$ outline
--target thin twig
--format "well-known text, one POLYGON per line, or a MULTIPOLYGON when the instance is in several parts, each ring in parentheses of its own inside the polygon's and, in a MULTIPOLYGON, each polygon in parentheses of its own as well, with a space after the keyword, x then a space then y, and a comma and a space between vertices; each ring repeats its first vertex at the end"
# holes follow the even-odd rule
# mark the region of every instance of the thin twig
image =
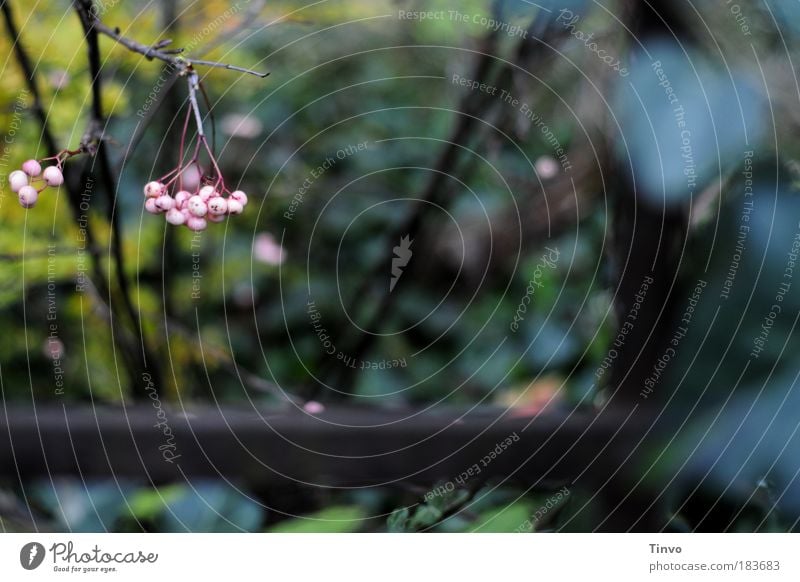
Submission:
MULTIPOLYGON (((138 123, 134 134, 131 138, 124 157, 117 166, 117 170, 121 169, 140 144, 144 135, 165 101, 172 95, 171 88, 178 77, 178 73, 172 63, 165 63, 161 74, 170 76, 162 85, 162 90, 156 98, 150 105, 142 121, 138 123)), ((250 4, 242 20, 239 24, 220 34, 218 38, 195 51, 201 57, 234 36, 252 22, 265 3, 261 0, 250 4)), ((173 34, 178 22, 177 17, 174 14, 165 20, 164 29, 173 34)), ((162 41, 154 46, 158 48, 163 48, 158 45, 166 41, 162 41)), ((209 104, 209 115, 213 115, 211 109, 209 104)), ((214 145, 214 137, 212 133, 212 148, 214 145)), ((184 49, 174 49, 182 52, 184 49)))
POLYGON ((196 121, 198 139, 202 139, 205 135, 203 127, 203 120, 200 112, 196 94, 199 88, 199 80, 196 72, 191 72, 188 77, 189 91, 189 101, 196 121))
POLYGON ((189 59, 191 65, 198 65, 226 69, 249 74, 262 78, 269 76, 269 72, 264 73, 238 66, 229 64, 206 60, 189 59))
POLYGON ((186 74, 191 70, 193 65, 204 66, 232 70, 264 78, 268 76, 269 72, 264 73, 225 63, 207 60, 196 60, 175 55, 176 50, 181 49, 165 50, 158 48, 159 44, 151 46, 145 45, 122 35, 118 28, 111 28, 95 17, 92 17, 92 26, 97 32, 108 36, 131 51, 141 54, 149 60, 158 59, 172 66, 182 74, 186 74))

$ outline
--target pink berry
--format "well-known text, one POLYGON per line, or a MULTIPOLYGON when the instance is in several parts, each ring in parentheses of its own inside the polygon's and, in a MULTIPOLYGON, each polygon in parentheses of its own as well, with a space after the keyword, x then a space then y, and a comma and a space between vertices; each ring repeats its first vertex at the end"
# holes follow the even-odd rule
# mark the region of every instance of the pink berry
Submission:
POLYGON ((9 176, 9 183, 13 192, 18 193, 20 189, 29 184, 29 179, 27 175, 23 171, 19 170, 14 170, 9 176))
POLYGON ((145 202, 145 208, 149 213, 154 214, 158 214, 162 211, 157 207, 155 198, 148 198, 145 202))
POLYGON ((222 222, 226 219, 226 215, 214 215, 209 213, 205 218, 209 221, 211 222, 218 223, 222 222))
POLYGON ((166 212, 166 221, 170 224, 177 226, 183 225, 187 219, 183 212, 177 208, 173 208, 166 212))
POLYGON ((235 215, 241 214, 243 211, 243 207, 241 203, 233 199, 229 198, 227 201, 228 209, 228 214, 235 215))
POLYGON ((18 198, 21 205, 25 208, 29 208, 33 207, 36 203, 38 199, 38 192, 35 187, 28 185, 21 187, 18 193, 18 198))
POLYGON ((155 204, 160 210, 165 212, 170 210, 175 207, 175 200, 170 196, 165 194, 155 199, 155 204))
POLYGON ((199 190, 198 194, 205 203, 211 198, 219 195, 215 188, 211 186, 205 186, 199 190))
POLYGON ((198 217, 202 217, 207 214, 208 208, 205 202, 198 194, 189 198, 187 202, 187 207, 189 211, 193 216, 198 217))
POLYGON ((195 164, 191 164, 183 170, 181 178, 183 188, 189 191, 194 192, 200 187, 202 175, 201 169, 195 164))
POLYGON ((248 204, 248 197, 244 192, 240 190, 236 190, 230 194, 229 198, 234 200, 240 203, 244 207, 248 204))
POLYGON ((207 204, 209 214, 217 216, 221 216, 227 214, 228 210, 228 204, 226 199, 220 196, 216 196, 209 199, 207 204))
POLYGON ((157 198, 162 195, 166 193, 166 187, 161 183, 157 181, 151 181, 146 184, 144 188, 144 193, 145 197, 150 198, 157 198))
POLYGON ((193 195, 187 191, 183 190, 176 193, 174 198, 175 202, 175 208, 181 209, 185 208, 187 202, 189 198, 193 195))
POLYGON ((59 168, 55 166, 50 166, 45 168, 42 175, 47 185, 53 187, 57 187, 63 184, 64 180, 63 174, 59 168))
POLYGON ((41 173, 42 169, 40 163, 34 159, 30 159, 23 163, 22 167, 22 171, 29 176, 33 177, 37 176, 41 173))
POLYGON ((186 225, 190 230, 197 231, 204 231, 207 227, 207 223, 205 219, 200 217, 195 216, 191 216, 186 220, 186 225))

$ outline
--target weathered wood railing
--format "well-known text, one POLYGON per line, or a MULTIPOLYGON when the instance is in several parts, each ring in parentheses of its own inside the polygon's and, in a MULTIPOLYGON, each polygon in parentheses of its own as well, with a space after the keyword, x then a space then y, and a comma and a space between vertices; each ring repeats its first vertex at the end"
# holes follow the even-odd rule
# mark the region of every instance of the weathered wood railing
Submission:
POLYGON ((0 413, 0 476, 22 480, 44 475, 125 476, 158 483, 196 476, 221 477, 257 487, 278 481, 289 480, 323 486, 373 486, 403 482, 428 485, 457 476, 475 464, 481 463, 480 479, 507 478, 513 483, 541 488, 578 479, 598 486, 624 473, 649 427, 647 415, 583 411, 543 413, 536 417, 514 417, 512 412, 498 409, 427 411, 338 408, 311 415, 292 408, 259 410, 254 409, 198 407, 157 409, 146 404, 124 407, 66 404, 33 406, 5 405, 0 413), (499 443, 514 433, 520 437, 489 462, 481 462, 499 443))

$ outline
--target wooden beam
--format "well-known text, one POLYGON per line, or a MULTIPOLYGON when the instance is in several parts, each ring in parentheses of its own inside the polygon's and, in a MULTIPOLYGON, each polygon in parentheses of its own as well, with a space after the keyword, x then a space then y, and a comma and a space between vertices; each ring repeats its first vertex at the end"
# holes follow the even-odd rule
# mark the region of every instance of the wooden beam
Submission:
POLYGON ((193 407, 184 409, 143 405, 120 407, 65 404, 30 406, 6 405, 0 413, 0 477, 23 480, 49 475, 81 475, 85 478, 115 475, 160 483, 200 476, 224 478, 256 487, 287 480, 327 487, 379 486, 400 482, 427 485, 454 478, 476 465, 481 470, 469 479, 473 481, 504 477, 521 486, 543 486, 572 481, 578 476, 600 483, 616 472, 649 425, 641 416, 583 412, 543 414, 536 418, 512 416, 508 411, 496 409, 419 411, 346 408, 331 409, 312 416, 299 410, 193 407), (510 436, 513 441, 498 454, 492 452, 510 436))

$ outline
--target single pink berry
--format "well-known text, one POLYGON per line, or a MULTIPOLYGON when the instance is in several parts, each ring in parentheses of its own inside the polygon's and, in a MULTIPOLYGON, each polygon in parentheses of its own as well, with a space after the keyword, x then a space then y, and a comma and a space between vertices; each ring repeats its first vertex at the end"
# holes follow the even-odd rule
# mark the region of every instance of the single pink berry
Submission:
POLYGON ((145 197, 150 198, 156 198, 166 193, 166 187, 161 183, 157 181, 151 181, 146 184, 144 188, 144 193, 145 197))
POLYGON ((19 189, 18 198, 21 205, 25 208, 29 208, 33 207, 36 203, 38 199, 38 192, 36 188, 30 185, 26 185, 19 189))
POLYGON ((53 187, 57 187, 63 184, 64 180, 63 174, 59 168, 55 166, 50 166, 45 168, 42 176, 47 185, 53 187))
POLYGON ((200 217, 195 216, 191 216, 186 220, 186 225, 190 230, 197 231, 204 231, 207 227, 207 223, 205 219, 200 217))
POLYGON ((175 203, 175 208, 181 209, 185 208, 187 202, 192 195, 190 192, 183 190, 176 193, 174 197, 175 203))
POLYGON ((209 213, 205 218, 209 221, 211 222, 218 223, 222 222, 226 219, 226 215, 225 214, 221 215, 214 215, 209 213))
POLYGON ((155 199, 155 204, 160 210, 165 212, 170 210, 175 207, 175 200, 170 196, 165 194, 155 199))
POLYGON ((226 199, 220 196, 216 196, 209 199, 207 203, 208 209, 209 214, 217 216, 221 216, 227 214, 228 208, 228 204, 226 199))
POLYGON ((205 202, 198 194, 189 198, 187 202, 187 207, 189 211, 193 216, 198 217, 202 217, 207 214, 208 208, 205 202))
POLYGON ((211 198, 219 195, 215 188, 211 186, 204 186, 199 190, 198 194, 205 203, 211 198))
POLYGON ((173 208, 166 212, 166 221, 170 224, 177 226, 183 225, 186 222, 187 218, 182 211, 176 208, 173 208))
POLYGON ((195 192, 200 187, 202 176, 202 172, 198 165, 192 163, 183 170, 181 178, 183 188, 191 192, 195 192))
POLYGON ((23 163, 22 167, 22 171, 29 176, 34 177, 40 175, 42 170, 40 163, 34 159, 30 159, 23 163))
POLYGON ((228 210, 228 214, 235 215, 241 214, 243 211, 243 207, 241 203, 233 199, 229 198, 227 201, 228 210))
POLYGON ((145 202, 145 207, 146 211, 152 214, 158 214, 162 211, 157 207, 155 198, 148 198, 145 202))
POLYGON ((232 199, 240 203, 244 207, 248 204, 248 198, 244 191, 236 190, 230 194, 229 199, 232 199))
POLYGON ((17 193, 25 186, 29 185, 29 179, 27 174, 20 170, 12 171, 8 178, 10 186, 13 192, 17 193))

